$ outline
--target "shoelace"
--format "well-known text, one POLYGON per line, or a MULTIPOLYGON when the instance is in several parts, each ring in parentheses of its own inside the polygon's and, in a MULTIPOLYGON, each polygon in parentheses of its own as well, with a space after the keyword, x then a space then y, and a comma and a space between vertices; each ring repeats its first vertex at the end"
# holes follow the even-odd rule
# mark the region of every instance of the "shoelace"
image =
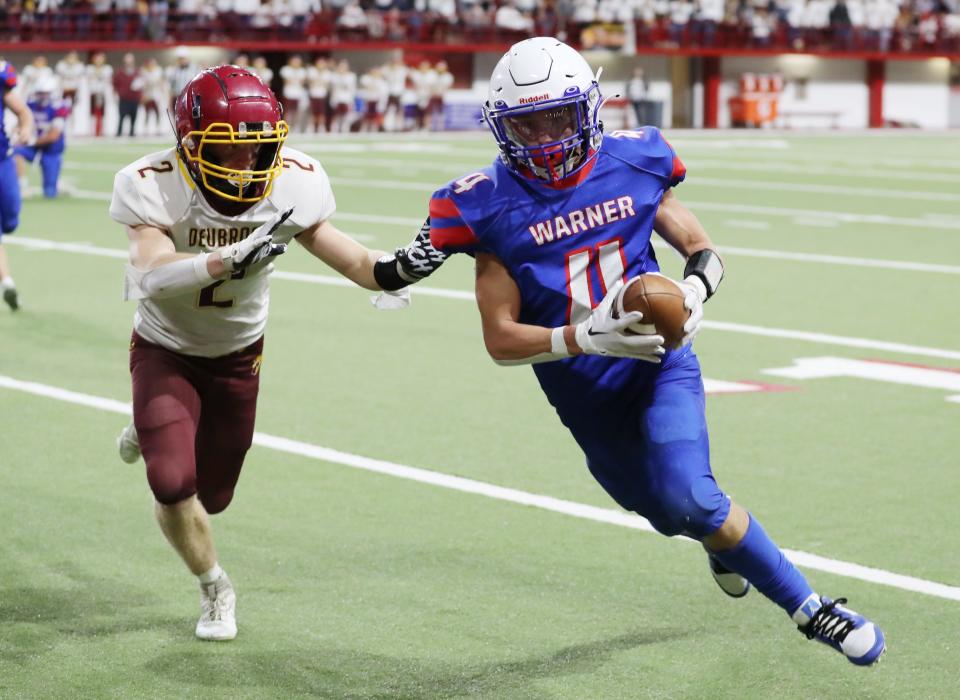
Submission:
POLYGON ((801 629, 809 640, 819 635, 841 644, 854 628, 854 621, 844 612, 834 610, 835 606, 845 604, 848 600, 842 597, 825 605, 816 611, 808 624, 801 629))
POLYGON ((222 621, 225 612, 229 606, 225 598, 217 595, 216 588, 212 586, 213 595, 205 595, 204 615, 211 621, 222 621))

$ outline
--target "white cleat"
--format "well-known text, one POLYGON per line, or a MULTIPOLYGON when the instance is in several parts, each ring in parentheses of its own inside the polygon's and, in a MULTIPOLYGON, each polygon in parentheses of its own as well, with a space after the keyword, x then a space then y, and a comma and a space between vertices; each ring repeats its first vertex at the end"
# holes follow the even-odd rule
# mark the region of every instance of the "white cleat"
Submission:
POLYGON ((201 584, 201 609, 202 613, 197 624, 195 634, 198 639, 210 641, 224 641, 233 640, 237 634, 237 629, 235 613, 236 603, 236 595, 228 577, 225 573, 219 578, 210 584, 201 584))
POLYGON ((141 452, 137 433, 132 421, 123 430, 116 440, 117 447, 120 458, 125 462, 129 464, 135 463, 141 456, 141 452))

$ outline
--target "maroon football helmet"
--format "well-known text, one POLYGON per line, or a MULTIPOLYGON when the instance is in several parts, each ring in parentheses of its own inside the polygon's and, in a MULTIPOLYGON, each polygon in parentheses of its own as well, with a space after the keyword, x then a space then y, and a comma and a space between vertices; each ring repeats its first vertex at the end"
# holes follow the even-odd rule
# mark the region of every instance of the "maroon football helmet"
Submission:
POLYGON ((288 136, 289 128, 282 118, 282 109, 275 95, 257 75, 243 68, 231 65, 222 65, 202 71, 187 84, 176 100, 174 111, 179 153, 196 183, 206 191, 233 202, 257 202, 268 196, 282 167, 280 148, 288 136), (229 154, 237 150, 245 152, 239 159, 229 154))

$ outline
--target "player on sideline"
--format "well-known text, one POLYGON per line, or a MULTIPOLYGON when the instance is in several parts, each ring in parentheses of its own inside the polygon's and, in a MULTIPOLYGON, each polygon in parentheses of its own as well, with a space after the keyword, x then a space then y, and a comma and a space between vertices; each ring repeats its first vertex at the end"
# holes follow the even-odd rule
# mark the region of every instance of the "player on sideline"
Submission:
MULTIPOLYGON (((12 153, 11 143, 5 129, 0 128, 0 289, 4 302, 15 312, 19 307, 19 299, 17 289, 11 276, 5 248, 2 243, 3 235, 13 233, 18 226, 21 203, 21 196, 15 162, 12 153)), ((13 90, 17 84, 17 76, 13 65, 0 59, 0 93, 3 105, 0 109, 0 120, 5 115, 7 108, 14 114, 18 122, 17 141, 20 145, 29 143, 33 137, 33 120, 31 112, 22 99, 13 90)))
MULTIPOLYGON (((229 640, 237 635, 234 587, 218 562, 208 515, 222 512, 232 499, 245 455, 252 442, 272 261, 293 238, 322 261, 357 284, 368 289, 399 290, 418 278, 418 264, 404 248, 391 255, 369 250, 336 229, 329 220, 336 208, 329 181, 319 161, 283 145, 289 132, 276 97, 257 75, 233 65, 203 70, 187 84, 175 103, 176 146, 137 160, 116 174, 110 216, 126 227, 131 257, 125 280, 125 298, 139 298, 130 348, 134 419, 117 440, 121 458, 130 463, 144 456, 148 482, 155 498, 155 515, 165 536, 200 583, 202 609, 195 636, 209 640, 229 640)), ((429 234, 426 226, 417 240, 429 234)))
POLYGON ((704 544, 716 580, 730 596, 745 596, 751 584, 786 611, 802 632, 841 651, 855 665, 876 663, 885 647, 881 628, 835 601, 819 596, 763 530, 759 522, 720 489, 711 472, 701 369, 690 343, 701 323, 703 302, 715 293, 723 275, 723 264, 701 224, 672 191, 685 177, 685 167, 656 128, 615 132, 604 138, 598 116, 602 102, 596 77, 578 52, 554 39, 539 37, 515 44, 494 69, 483 115, 502 153, 492 166, 454 181, 435 192, 430 203, 431 243, 439 252, 432 267, 440 265, 444 253, 468 252, 476 256, 476 292, 486 348, 499 364, 531 364, 548 399, 584 451, 589 471, 620 506, 646 517, 661 534, 689 536, 704 544), (687 260, 681 287, 689 314, 682 348, 665 352, 660 335, 628 335, 622 331, 642 316, 622 311, 623 282, 660 269, 649 240, 653 229, 687 260))
POLYGON ((31 145, 20 144, 15 147, 15 153, 18 160, 18 174, 22 185, 26 184, 28 167, 39 156, 42 179, 43 196, 48 199, 57 197, 59 180, 65 147, 65 135, 66 123, 70 113, 70 103, 54 98, 57 88, 55 79, 51 76, 41 76, 33 86, 33 93, 27 104, 33 115, 36 128, 36 138, 31 145))

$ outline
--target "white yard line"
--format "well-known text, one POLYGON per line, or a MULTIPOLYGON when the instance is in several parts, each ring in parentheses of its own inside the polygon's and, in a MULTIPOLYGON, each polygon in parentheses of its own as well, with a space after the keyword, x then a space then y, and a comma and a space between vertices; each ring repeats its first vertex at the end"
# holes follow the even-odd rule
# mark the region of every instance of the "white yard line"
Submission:
MULTIPOLYGON (((960 265, 950 265, 805 253, 730 246, 721 246, 720 251, 727 256, 736 256, 838 265, 845 266, 959 275, 960 265)), ((127 258, 128 252, 123 249, 110 249, 83 243, 66 243, 21 236, 4 238, 6 243, 36 250, 52 250, 117 258, 127 258)), ((338 212, 334 218, 371 223, 385 223, 375 215, 356 215, 338 212)), ((347 233, 356 240, 369 240, 375 237, 367 234, 347 233)), ((656 241, 652 245, 658 249, 672 251, 671 247, 664 242, 656 241)), ((417 221, 409 218, 408 225, 412 225, 417 221)), ((413 289, 420 290, 419 286, 413 289)))
POLYGON ((960 175, 943 173, 926 170, 907 170, 900 168, 867 168, 860 164, 842 169, 793 164, 780 161, 772 163, 745 162, 732 159, 724 160, 711 160, 698 158, 688 159, 681 157, 690 172, 694 175, 702 170, 769 172, 790 175, 822 175, 850 180, 849 178, 890 180, 903 183, 920 181, 937 182, 960 182, 960 175))
MULTIPOLYGON (((863 214, 848 212, 825 211, 714 202, 684 201, 693 210, 728 212, 764 216, 809 217, 813 220, 835 221, 841 223, 885 225, 903 228, 927 228, 941 230, 960 230, 960 218, 946 215, 936 215, 929 218, 901 217, 878 214, 863 214)), ((426 194, 431 193, 442 183, 424 183, 408 182, 400 184, 394 181, 340 178, 331 178, 334 184, 366 188, 375 185, 388 189, 421 191, 426 194)), ((413 225, 419 227, 422 223, 422 219, 381 215, 336 213, 334 218, 358 220, 404 226, 413 225)), ((69 193, 72 198, 111 201, 110 193, 77 189, 69 193)), ((424 218, 427 212, 427 201, 425 197, 423 202, 424 218)))
MULTIPOLYGON (((870 349, 894 353, 954 360, 960 360, 960 351, 904 344, 870 339, 840 336, 820 333, 773 328, 710 320, 704 320, 703 327, 711 329, 774 338, 781 338, 832 345, 870 349)), ((69 244, 17 236, 4 238, 6 243, 41 250, 54 250, 121 259, 128 257, 126 250, 103 248, 83 243, 69 244)), ((272 275, 278 279, 341 287, 356 287, 343 277, 281 271, 277 271, 272 275)), ((456 290, 430 287, 419 284, 411 288, 414 295, 430 296, 474 302, 475 298, 473 291, 456 290)), ((923 271, 942 272, 946 270, 931 269, 923 271)))
MULTIPOLYGON (((304 442, 258 432, 254 436, 254 444, 265 448, 349 467, 549 511, 573 517, 652 533, 656 532, 648 521, 635 514, 593 506, 424 469, 366 457, 304 442)), ((946 599, 960 601, 960 588, 940 583, 800 551, 785 549, 785 553, 797 566, 828 572, 836 575, 946 599)), ((110 399, 84 394, 38 383, 23 381, 0 375, 0 387, 66 402, 126 415, 131 413, 130 404, 110 399)), ((674 538, 674 541, 693 542, 685 538, 674 538)))

